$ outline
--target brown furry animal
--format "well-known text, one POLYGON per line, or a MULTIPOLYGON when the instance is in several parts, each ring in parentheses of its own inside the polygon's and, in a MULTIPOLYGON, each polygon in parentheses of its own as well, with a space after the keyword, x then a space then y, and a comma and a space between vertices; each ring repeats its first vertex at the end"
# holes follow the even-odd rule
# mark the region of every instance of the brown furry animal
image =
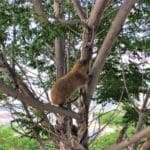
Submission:
POLYGON ((51 90, 51 100, 53 104, 58 105, 62 105, 69 100, 70 96, 78 89, 82 87, 87 83, 88 79, 89 64, 87 60, 79 60, 73 67, 70 72, 69 72, 65 75, 57 80, 55 84, 53 86, 51 90))
POLYGON ((142 144, 141 150, 150 150, 150 141, 146 141, 147 142, 144 142, 143 146, 142 144))

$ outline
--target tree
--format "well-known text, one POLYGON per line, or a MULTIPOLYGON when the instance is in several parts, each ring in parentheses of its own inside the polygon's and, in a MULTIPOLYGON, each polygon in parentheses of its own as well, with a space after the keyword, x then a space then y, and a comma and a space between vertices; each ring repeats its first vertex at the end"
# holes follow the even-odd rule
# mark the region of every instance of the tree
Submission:
MULTIPOLYGON (((89 140, 88 133, 88 129, 89 109, 92 97, 98 84, 98 79, 103 69, 110 50, 115 48, 113 45, 119 34, 125 32, 122 27, 132 7, 134 12, 143 4, 136 3, 136 0, 113 1, 107 0, 96 0, 95 3, 92 1, 82 1, 74 0, 64 2, 60 0, 49 1, 33 0, 27 1, 29 2, 19 0, 10 2, 4 0, 0 2, 1 11, 0 15, 3 16, 1 20, 1 39, 0 64, 2 67, 2 73, 0 83, 0 89, 2 93, 2 99, 7 99, 7 103, 16 99, 20 101, 25 112, 19 112, 11 108, 15 114, 20 115, 21 119, 16 119, 11 123, 16 123, 24 128, 24 134, 36 139, 41 144, 41 148, 45 149, 41 141, 45 138, 53 141, 56 146, 60 149, 88 149, 88 144, 89 140), (54 80, 64 75, 75 62, 78 58, 82 59, 86 59, 91 62, 90 69, 89 82, 86 88, 82 89, 80 93, 75 94, 77 100, 73 103, 67 104, 66 108, 63 108, 51 105, 49 101, 49 97, 48 88, 52 86, 54 80), (105 18, 105 31, 108 34, 102 34, 102 39, 98 36, 105 18), (112 9, 113 11, 112 15, 107 21, 107 13, 112 9), (34 76, 29 73, 31 67, 36 72, 34 76), (55 124, 52 121, 52 114, 54 114, 57 120, 55 124), (44 89, 39 94, 38 93, 38 89, 44 89)), ((129 95, 127 91, 125 93, 129 95)))

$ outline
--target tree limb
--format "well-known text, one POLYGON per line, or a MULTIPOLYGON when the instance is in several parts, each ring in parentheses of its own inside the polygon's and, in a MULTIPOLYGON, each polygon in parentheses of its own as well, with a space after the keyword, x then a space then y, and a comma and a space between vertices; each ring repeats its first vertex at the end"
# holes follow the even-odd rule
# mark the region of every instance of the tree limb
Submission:
POLYGON ((63 114, 63 115, 77 119, 81 120, 80 119, 80 116, 76 113, 72 111, 69 111, 60 107, 58 107, 51 105, 47 103, 48 104, 45 104, 39 101, 39 100, 28 95, 26 95, 23 93, 21 93, 13 88, 6 85, 4 82, 0 81, 0 91, 1 91, 9 96, 17 99, 21 101, 27 105, 29 105, 33 107, 34 108, 38 109, 45 110, 55 113, 63 114))
POLYGON ((120 65, 122 70, 121 73, 122 74, 124 87, 127 94, 128 98, 136 111, 137 111, 138 114, 140 110, 139 109, 136 105, 132 98, 131 94, 130 94, 127 86, 125 73, 124 68, 123 62, 121 56, 121 52, 119 51, 120 58, 121 60, 121 64, 120 65))
POLYGON ((80 19, 84 21, 85 19, 86 21, 86 15, 81 6, 80 7, 80 2, 77 0, 72 0, 72 2, 74 6, 74 8, 75 8, 80 19))
POLYGON ((129 138, 118 144, 112 147, 111 146, 111 150, 120 150, 135 142, 144 137, 148 137, 150 134, 150 127, 149 127, 147 128, 146 128, 134 135, 130 138, 129 138))
POLYGON ((109 53, 111 48, 117 37, 120 30, 121 30, 123 23, 124 25, 125 20, 127 17, 129 13, 132 8, 132 7, 136 2, 138 0, 125 0, 116 16, 108 32, 100 49, 96 59, 94 63, 91 71, 91 75, 92 75, 91 79, 89 83, 89 88, 88 93, 90 98, 92 95, 96 86, 99 73, 101 73, 102 70, 107 56, 109 53))
POLYGON ((100 16, 101 17, 104 10, 106 6, 109 1, 110 0, 96 0, 94 7, 92 9, 90 16, 88 20, 88 26, 90 27, 97 26, 100 20, 100 16))
POLYGON ((73 25, 80 24, 86 28, 88 28, 87 22, 86 24, 84 21, 77 19, 72 20, 68 20, 60 19, 60 17, 57 21, 59 22, 57 23, 61 23, 65 25, 73 25))
MULTIPOLYGON (((56 72, 57 78, 58 78, 64 75, 65 73, 65 41, 63 36, 62 36, 55 38, 54 46, 55 48, 55 58, 56 72)), ((61 0, 54 0, 54 10, 56 19, 58 20, 62 18, 61 16, 62 8, 62 4, 61 0)))
POLYGON ((35 13, 35 15, 36 13, 39 18, 40 23, 44 24, 48 24, 48 17, 46 13, 45 14, 45 9, 43 5, 42 4, 42 0, 30 0, 30 1, 33 5, 33 10, 35 13))
POLYGON ((3 64, 3 65, 6 69, 8 74, 9 74, 9 76, 13 82, 13 84, 14 84, 16 89, 20 91, 26 95, 28 95, 34 98, 35 96, 29 89, 27 86, 17 74, 14 69, 13 70, 9 64, 8 64, 6 59, 3 54, 1 50, 0 53, 0 59, 3 64))
POLYGON ((95 4, 92 9, 90 16, 87 21, 87 24, 88 28, 84 28, 83 37, 82 36, 83 43, 81 53, 81 59, 85 59, 90 60, 92 55, 93 43, 95 36, 95 28, 98 24, 100 21, 100 19, 105 8, 107 3, 110 0, 97 0, 95 4))
POLYGON ((54 11, 56 19, 62 18, 61 17, 62 9, 62 5, 61 0, 54 0, 54 11))

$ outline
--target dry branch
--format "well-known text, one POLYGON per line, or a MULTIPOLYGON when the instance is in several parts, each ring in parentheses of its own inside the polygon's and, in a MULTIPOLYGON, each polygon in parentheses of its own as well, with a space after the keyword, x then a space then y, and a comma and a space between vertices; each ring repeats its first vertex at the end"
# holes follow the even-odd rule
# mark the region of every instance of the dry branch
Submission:
POLYGON ((150 135, 150 127, 147 128, 139 132, 130 138, 129 138, 125 140, 119 144, 115 145, 116 146, 111 147, 111 150, 120 150, 135 142, 144 137, 146 137, 150 135))
POLYGON ((54 0, 54 11, 56 19, 60 18, 62 11, 62 5, 61 0, 54 0))

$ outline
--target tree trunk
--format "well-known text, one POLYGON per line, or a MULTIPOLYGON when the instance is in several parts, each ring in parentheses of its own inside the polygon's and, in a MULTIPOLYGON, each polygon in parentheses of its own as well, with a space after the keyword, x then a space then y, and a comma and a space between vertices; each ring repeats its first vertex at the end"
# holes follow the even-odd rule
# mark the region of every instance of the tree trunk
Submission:
MULTIPOLYGON (((58 115, 57 118, 57 123, 56 127, 58 131, 57 135, 58 135, 57 139, 59 142, 59 144, 58 149, 63 150, 85 150, 81 144, 77 137, 78 136, 77 133, 73 133, 72 130, 73 125, 72 120, 73 119, 62 115, 58 115)), ((65 46, 64 44, 65 42, 63 37, 57 37, 55 40, 55 57, 56 67, 57 79, 64 75, 65 74, 67 69, 66 68, 67 65, 65 65, 65 46)), ((55 0, 54 3, 55 18, 60 19, 61 17, 61 10, 62 6, 61 5, 61 0, 55 0)), ((65 107, 69 110, 71 110, 71 104, 67 104, 69 105, 63 105, 63 107, 65 107)), ((54 141, 55 143, 57 142, 55 141, 54 141)), ((77 132, 76 130, 75 132, 77 132)))
POLYGON ((64 55, 65 57, 64 42, 64 38, 63 37, 59 37, 55 39, 55 56, 56 68, 56 72, 57 78, 59 78, 65 74, 65 62, 64 55))

